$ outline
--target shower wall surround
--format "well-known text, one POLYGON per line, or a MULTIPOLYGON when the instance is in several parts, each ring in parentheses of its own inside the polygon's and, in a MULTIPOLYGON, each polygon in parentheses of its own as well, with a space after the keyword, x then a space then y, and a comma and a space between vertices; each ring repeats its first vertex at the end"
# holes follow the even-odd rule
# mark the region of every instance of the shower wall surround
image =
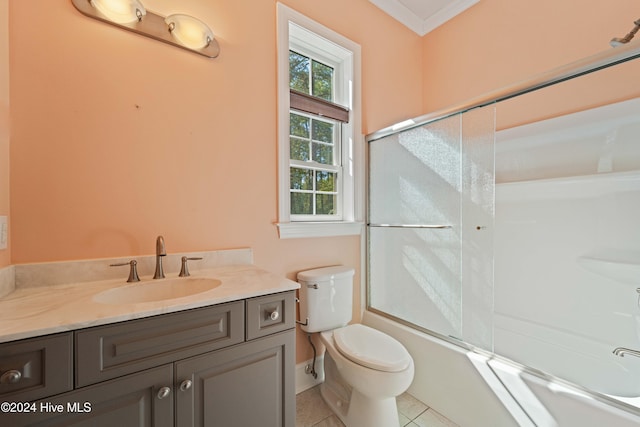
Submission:
POLYGON ((640 308, 637 290, 640 286, 640 145, 637 140, 640 133, 640 98, 498 132, 496 145, 497 171, 495 254, 495 351, 514 360, 604 394, 626 397, 640 397, 640 359, 631 356, 621 357, 612 354, 617 346, 640 350, 640 308))

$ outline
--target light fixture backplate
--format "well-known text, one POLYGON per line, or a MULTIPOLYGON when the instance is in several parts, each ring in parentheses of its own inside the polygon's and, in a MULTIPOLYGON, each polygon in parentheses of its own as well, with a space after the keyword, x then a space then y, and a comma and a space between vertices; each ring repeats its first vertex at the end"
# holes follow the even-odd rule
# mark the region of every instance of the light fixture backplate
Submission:
POLYGON ((85 15, 98 20, 129 31, 167 43, 198 54, 211 58, 216 58, 220 52, 219 44, 214 38, 209 45, 199 49, 192 49, 182 45, 175 40, 171 34, 165 21, 165 17, 147 10, 146 14, 142 20, 137 22, 121 24, 111 21, 107 18, 91 5, 89 0, 71 0, 76 9, 85 15))

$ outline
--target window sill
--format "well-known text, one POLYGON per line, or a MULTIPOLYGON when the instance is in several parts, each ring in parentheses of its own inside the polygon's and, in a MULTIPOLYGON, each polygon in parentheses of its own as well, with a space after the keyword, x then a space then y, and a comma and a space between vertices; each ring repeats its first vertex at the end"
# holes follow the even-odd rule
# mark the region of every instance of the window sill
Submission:
POLYGON ((363 222, 290 222, 288 223, 277 223, 280 239, 322 237, 344 236, 351 235, 361 235, 363 228, 363 222))

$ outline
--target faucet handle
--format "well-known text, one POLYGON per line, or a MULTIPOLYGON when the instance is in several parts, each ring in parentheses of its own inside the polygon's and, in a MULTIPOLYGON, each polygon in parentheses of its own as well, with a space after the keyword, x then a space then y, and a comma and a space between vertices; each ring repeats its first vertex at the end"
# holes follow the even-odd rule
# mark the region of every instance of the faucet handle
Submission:
POLYGON ((128 262, 120 263, 110 264, 110 266, 121 266, 130 265, 130 269, 129 276, 127 280, 127 282, 139 282, 140 280, 137 270, 137 262, 136 260, 132 260, 128 262))
POLYGON ((179 277, 186 277, 190 276, 189 269, 188 271, 187 261, 192 260, 202 260, 202 257, 188 257, 184 256, 181 258, 182 262, 181 270, 179 274, 179 277))

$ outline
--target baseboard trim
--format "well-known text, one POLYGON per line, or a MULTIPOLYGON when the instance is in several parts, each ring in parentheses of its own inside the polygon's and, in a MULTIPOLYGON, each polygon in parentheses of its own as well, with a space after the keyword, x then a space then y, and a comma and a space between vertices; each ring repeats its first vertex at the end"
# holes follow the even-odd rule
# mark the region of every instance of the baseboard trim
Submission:
POLYGON ((313 375, 306 373, 306 366, 312 364, 313 358, 296 365, 295 371, 296 389, 296 394, 300 393, 313 387, 324 381, 323 360, 323 355, 316 358, 315 366, 315 370, 317 374, 317 378, 314 378, 313 375))

